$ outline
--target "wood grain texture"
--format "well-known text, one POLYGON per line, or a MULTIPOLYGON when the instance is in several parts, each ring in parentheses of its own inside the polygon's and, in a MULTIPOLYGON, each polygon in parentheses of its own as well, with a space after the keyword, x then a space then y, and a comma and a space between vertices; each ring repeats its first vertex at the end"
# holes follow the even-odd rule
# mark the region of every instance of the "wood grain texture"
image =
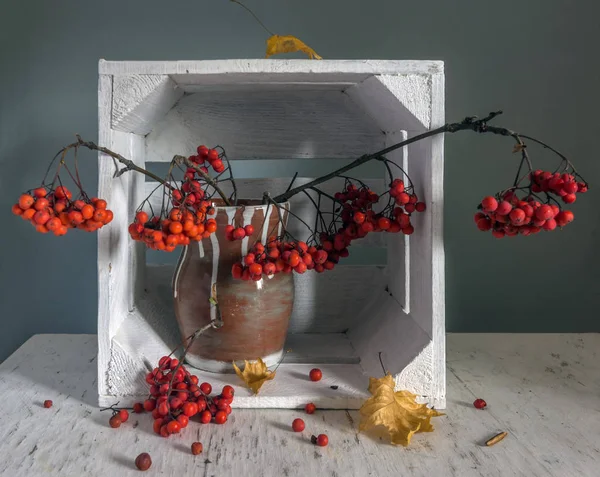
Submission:
POLYGON ((156 123, 147 138, 147 161, 170 161, 175 154, 192 155, 199 144, 222 145, 231 159, 330 158, 352 158, 384 148, 384 135, 371 119, 365 116, 348 96, 338 91, 310 91, 292 89, 288 91, 243 93, 197 93, 184 96, 164 117, 156 123))
POLYGON ((0 366, 0 389, 3 399, 3 425, 0 430, 1 474, 9 476, 140 476, 132 463, 140 452, 149 452, 154 462, 148 475, 200 475, 225 477, 256 474, 266 477, 404 475, 415 477, 447 476, 452 477, 597 477, 600 464, 600 450, 597 437, 600 433, 600 367, 598 357, 600 335, 528 334, 449 334, 448 339, 448 379, 449 397, 447 415, 434 419, 435 432, 415 436, 409 448, 397 448, 385 443, 375 434, 358 433, 358 411, 321 411, 309 416, 294 410, 235 410, 225 426, 190 424, 181 434, 164 439, 153 434, 150 415, 134 415, 117 430, 108 427, 108 415, 94 407, 96 340, 95 335, 36 335, 0 366), (310 444, 310 434, 327 433, 330 445, 321 449, 310 444), (499 431, 508 431, 508 437, 490 449, 483 443, 499 431), (290 431, 292 419, 301 416, 306 423, 306 431, 300 434, 290 431), (192 441, 202 441, 205 451, 195 458, 188 451, 192 441), (477 396, 487 399, 488 410, 476 411, 471 404, 477 396), (48 410, 41 407, 44 399, 52 399, 55 405, 48 410))
POLYGON ((148 134, 153 128, 183 95, 184 91, 171 79, 166 75, 133 75, 113 77, 112 129, 144 136, 148 134))

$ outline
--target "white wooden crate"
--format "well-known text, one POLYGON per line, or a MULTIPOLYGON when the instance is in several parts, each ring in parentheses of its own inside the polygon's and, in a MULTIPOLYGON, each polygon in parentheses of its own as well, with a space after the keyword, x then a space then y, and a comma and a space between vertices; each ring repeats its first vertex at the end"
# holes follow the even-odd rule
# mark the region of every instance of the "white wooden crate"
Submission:
MULTIPOLYGON (((160 166, 177 154, 192 154, 198 144, 223 145, 235 167, 289 160, 290 170, 317 161, 326 173, 344 160, 351 160, 444 123, 444 82, 442 61, 238 60, 160 62, 112 62, 101 60, 99 66, 99 143, 146 167, 160 166)), ((404 148, 387 155, 407 170, 428 209, 414 218, 415 233, 409 238, 399 234, 372 234, 360 245, 352 245, 351 256, 332 271, 324 274, 308 273, 295 277, 296 297, 287 346, 292 349, 278 370, 276 379, 266 384, 257 396, 237 385, 236 407, 299 407, 312 400, 320 408, 359 408, 367 394, 368 376, 382 375, 378 352, 400 388, 412 390, 436 408, 445 408, 444 254, 442 232, 443 194, 443 135, 404 148), (323 370, 324 379, 317 384, 307 381, 308 370, 316 365, 323 370)), ((143 378, 150 366, 180 341, 173 310, 171 283, 175 256, 148 263, 144 245, 130 241, 127 230, 137 206, 155 185, 140 174, 127 173, 115 180, 113 160, 99 155, 99 195, 107 200, 116 215, 112 224, 98 232, 99 319, 98 391, 100 405, 138 401, 148 392, 143 378)), ((238 178, 239 197, 256 198, 266 189, 275 194, 284 191, 290 177, 238 178)), ((377 191, 385 187, 384 171, 375 164, 362 167, 357 175, 377 191)), ((217 387, 225 383, 240 385, 236 375, 220 375, 191 370, 217 387)), ((306 197, 293 197, 291 207, 309 221, 313 212, 306 197)), ((322 185, 324 190, 339 191, 340 181, 322 185)), ((300 236, 306 235, 297 222, 289 225, 300 236)), ((299 176, 296 185, 311 178, 299 176)))

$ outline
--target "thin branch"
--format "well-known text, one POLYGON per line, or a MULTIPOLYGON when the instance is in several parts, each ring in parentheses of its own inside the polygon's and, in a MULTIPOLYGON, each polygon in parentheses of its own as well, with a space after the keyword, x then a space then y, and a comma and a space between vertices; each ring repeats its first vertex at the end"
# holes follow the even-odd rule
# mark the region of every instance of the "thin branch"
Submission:
POLYGON ((203 171, 202 171, 200 166, 199 166, 193 162, 187 157, 179 155, 174 155, 173 161, 178 164, 184 164, 188 167, 194 169, 210 186, 214 188, 216 192, 220 195, 224 202, 228 206, 232 205, 229 199, 219 187, 216 182, 216 181, 203 171))
MULTIPOLYGON (((489 126, 487 123, 503 112, 493 112, 484 118, 469 117, 458 123, 450 123, 440 127, 409 138, 401 142, 397 143, 375 153, 363 155, 352 162, 332 172, 312 181, 292 189, 280 195, 273 198, 276 202, 285 202, 291 197, 301 192, 306 189, 311 189, 318 185, 374 159, 378 159, 387 154, 400 148, 427 138, 444 133, 454 133, 465 130, 480 133, 490 133, 505 136, 513 137, 518 144, 522 144, 521 138, 527 138, 544 146, 545 144, 527 136, 521 135, 509 129, 500 127, 489 126)), ((564 156, 551 148, 561 157, 566 160, 564 156)))
POLYGON ((238 4, 251 14, 254 18, 269 34, 273 36, 275 34, 270 30, 268 29, 252 10, 238 0, 230 0, 234 3, 238 4))
POLYGON ((96 150, 105 154, 125 165, 124 169, 118 170, 113 177, 118 177, 128 171, 133 171, 144 174, 167 187, 173 189, 172 185, 166 182, 161 178, 147 170, 138 166, 131 160, 127 159, 121 155, 110 150, 104 147, 99 146, 90 141, 83 141, 79 135, 77 135, 78 142, 67 146, 62 150, 66 151, 77 146, 82 146, 92 150, 96 150))

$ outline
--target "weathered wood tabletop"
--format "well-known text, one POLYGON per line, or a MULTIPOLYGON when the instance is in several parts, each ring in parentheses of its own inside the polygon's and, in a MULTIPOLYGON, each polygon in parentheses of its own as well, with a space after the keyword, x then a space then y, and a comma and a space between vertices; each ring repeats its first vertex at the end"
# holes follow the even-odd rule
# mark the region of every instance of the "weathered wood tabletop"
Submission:
POLYGON ((234 410, 225 426, 190 424, 181 434, 165 439, 153 434, 151 416, 134 414, 118 430, 108 427, 108 414, 97 409, 96 335, 36 335, 0 365, 0 451, 0 476, 119 476, 140 475, 133 462, 138 453, 149 452, 154 462, 146 475, 193 476, 453 476, 546 476, 567 477, 600 476, 600 335, 546 334, 451 334, 447 336, 448 398, 447 416, 434 418, 435 432, 417 435, 408 448, 394 447, 375 436, 358 433, 358 411, 318 411, 313 415, 291 410, 234 410), (331 444, 322 449, 310 444, 310 434, 327 433, 331 444), (485 447, 484 441, 499 431, 508 431, 508 437, 494 447, 485 447), (299 415, 306 421, 306 431, 300 435, 291 431, 291 421, 299 415), (189 450, 191 442, 198 440, 205 446, 202 455, 192 456, 189 450), (488 402, 487 410, 475 410, 471 403, 479 396, 488 402), (49 410, 41 405, 46 398, 55 402, 49 410))

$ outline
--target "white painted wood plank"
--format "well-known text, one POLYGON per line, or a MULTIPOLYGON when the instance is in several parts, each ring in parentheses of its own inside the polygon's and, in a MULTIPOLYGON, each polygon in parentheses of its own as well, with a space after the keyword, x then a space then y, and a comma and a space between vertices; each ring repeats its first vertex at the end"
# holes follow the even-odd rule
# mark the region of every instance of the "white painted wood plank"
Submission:
MULTIPOLYGON (((243 92, 249 94, 257 92, 306 91, 336 91, 341 92, 349 87, 354 86, 355 82, 343 82, 339 81, 325 82, 320 79, 318 82, 312 81, 291 81, 287 82, 281 81, 272 81, 248 82, 232 81, 226 77, 223 78, 224 82, 214 84, 204 81, 205 77, 193 78, 188 78, 185 76, 173 76, 179 82, 178 85, 185 93, 204 93, 208 92, 213 93, 234 92, 238 93, 243 92), (196 83, 187 83, 195 80, 201 80, 196 83)), ((361 75, 355 79, 363 78, 367 79, 367 75, 361 75)))
POLYGON ((435 432, 415 436, 409 448, 392 447, 373 435, 358 432, 359 415, 357 411, 318 411, 311 416, 297 410, 235 410, 224 426, 191 424, 180 434, 165 440, 153 434, 150 415, 134 415, 117 430, 108 428, 108 413, 99 411, 88 399, 95 391, 95 335, 36 335, 0 365, 0 390, 3 400, 4 419, 0 434, 0 474, 17 476, 116 475, 125 477, 139 475, 132 462, 140 452, 149 452, 153 460, 151 474, 194 475, 201 473, 220 476, 261 475, 268 477, 317 475, 342 476, 391 475, 469 477, 504 477, 508 475, 534 477, 596 477, 600 465, 598 397, 600 393, 599 334, 452 334, 448 336, 449 396, 447 416, 434 419, 435 432), (490 449, 481 443, 501 429, 510 432, 506 440, 490 449), (327 433, 330 443, 325 449, 310 445, 310 434, 327 433), (306 430, 298 435, 290 430, 292 420, 299 416, 306 422, 306 430), (192 441, 204 443, 204 453, 197 457, 187 454, 192 441), (475 410, 471 403, 478 396, 489 402, 486 411, 475 410), (40 406, 44 399, 54 400, 51 410, 40 406), (57 429, 65 430, 57 440, 57 429))
POLYGON ((179 88, 175 82, 166 75, 133 75, 129 76, 118 76, 113 79, 112 128, 119 131, 138 134, 143 136, 149 133, 153 127, 173 106, 184 94, 183 89, 179 88))
POLYGON ((189 155, 195 153, 198 144, 220 145, 226 149, 229 159, 317 158, 321 157, 336 158, 358 157, 366 152, 383 148, 384 136, 380 129, 362 113, 348 96, 337 91, 290 91, 242 93, 199 93, 186 95, 162 119, 152 126, 153 130, 147 137, 147 161, 169 161, 177 154, 189 155))
MULTIPOLYGON (((109 293, 110 273, 111 235, 116 226, 112 223, 112 226, 103 228, 98 231, 98 255, 97 260, 98 272, 98 328, 99 332, 98 339, 98 360, 97 364, 98 372, 98 394, 108 394, 108 384, 106 376, 110 361, 112 332, 110 311, 113 304, 109 293)), ((110 119, 112 104, 112 76, 99 75, 98 93, 99 143, 105 145, 112 145, 112 131, 110 127, 110 119)), ((99 153, 98 192, 100 197, 107 197, 103 194, 111 187, 111 168, 110 158, 99 153)), ((113 205, 111 200, 111 205, 115 218, 126 213, 125 206, 120 204, 113 205)), ((117 328, 119 323, 115 323, 117 328)))
POLYGON ((175 80, 180 79, 176 75, 188 77, 192 75, 201 75, 205 77, 211 75, 233 77, 241 81, 247 81, 247 77, 261 81, 268 81, 267 75, 271 74, 280 80, 289 81, 298 81, 297 77, 304 81, 314 78, 321 78, 325 81, 344 81, 345 75, 399 74, 443 73, 444 61, 416 60, 322 60, 318 61, 297 59, 241 59, 219 60, 165 61, 108 61, 102 58, 99 62, 99 73, 113 75, 150 74, 173 75, 175 80))
POLYGON ((404 130, 414 130, 429 129, 431 122, 431 109, 432 105, 431 88, 431 75, 425 74, 418 75, 406 74, 382 75, 372 76, 360 83, 345 90, 345 94, 349 96, 353 101, 368 113, 384 132, 404 130))

